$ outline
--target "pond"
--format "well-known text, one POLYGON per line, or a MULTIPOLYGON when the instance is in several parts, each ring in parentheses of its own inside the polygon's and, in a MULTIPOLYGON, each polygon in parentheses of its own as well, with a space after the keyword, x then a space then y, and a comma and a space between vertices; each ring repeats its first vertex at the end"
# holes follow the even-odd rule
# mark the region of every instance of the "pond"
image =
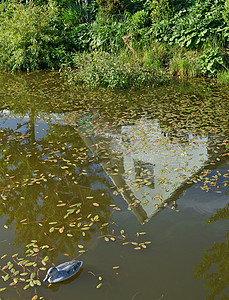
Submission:
POLYGON ((206 80, 174 81, 167 86, 149 87, 136 90, 121 91, 72 89, 61 79, 58 73, 49 71, 32 73, 0 74, 0 198, 0 230, 1 234, 0 263, 1 278, 0 285, 0 299, 77 299, 154 299, 190 300, 197 299, 229 299, 228 277, 229 257, 229 234, 228 230, 229 206, 228 188, 229 168, 228 158, 229 152, 229 88, 218 86, 215 82, 206 80), (83 266, 75 276, 61 283, 49 284, 43 281, 48 268, 72 260, 83 260, 83 266))

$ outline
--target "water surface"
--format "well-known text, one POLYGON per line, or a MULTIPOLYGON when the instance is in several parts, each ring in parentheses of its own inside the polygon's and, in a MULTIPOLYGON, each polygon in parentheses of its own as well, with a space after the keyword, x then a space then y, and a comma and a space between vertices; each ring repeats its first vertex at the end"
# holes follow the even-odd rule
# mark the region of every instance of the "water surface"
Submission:
POLYGON ((228 179, 229 175, 228 154, 228 116, 229 98, 228 88, 218 86, 213 82, 198 80, 186 82, 173 82, 168 86, 145 88, 141 90, 117 91, 99 90, 95 91, 75 90, 69 88, 55 72, 39 72, 30 74, 0 74, 0 188, 1 272, 2 278, 0 288, 8 287, 1 292, 3 299, 30 299, 35 295, 49 299, 57 299, 82 297, 86 299, 181 299, 227 299, 228 294, 228 179), (63 283, 49 286, 42 282, 48 267, 73 259, 84 260, 83 268, 75 277, 63 283))

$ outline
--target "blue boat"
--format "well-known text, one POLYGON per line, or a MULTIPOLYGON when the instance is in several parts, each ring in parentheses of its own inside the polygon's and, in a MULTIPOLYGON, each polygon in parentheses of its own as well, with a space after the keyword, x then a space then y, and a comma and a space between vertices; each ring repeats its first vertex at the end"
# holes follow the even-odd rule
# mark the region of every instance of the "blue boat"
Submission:
POLYGON ((52 267, 48 270, 46 275, 43 281, 47 281, 51 283, 56 283, 61 282, 70 278, 76 274, 79 270, 83 264, 83 262, 81 261, 70 261, 61 264, 55 267, 52 267))

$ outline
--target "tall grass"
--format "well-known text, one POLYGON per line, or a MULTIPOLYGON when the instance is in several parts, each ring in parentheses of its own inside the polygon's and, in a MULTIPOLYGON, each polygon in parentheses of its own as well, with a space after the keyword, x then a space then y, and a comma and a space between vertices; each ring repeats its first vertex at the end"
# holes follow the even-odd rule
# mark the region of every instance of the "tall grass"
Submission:
POLYGON ((229 85, 229 70, 225 70, 227 71, 222 71, 217 73, 217 79, 220 84, 224 84, 229 85))
POLYGON ((185 77, 191 77, 189 78, 197 77, 201 75, 201 72, 198 53, 195 51, 183 51, 176 48, 173 51, 173 55, 170 61, 169 66, 169 70, 170 74, 174 76, 185 77))

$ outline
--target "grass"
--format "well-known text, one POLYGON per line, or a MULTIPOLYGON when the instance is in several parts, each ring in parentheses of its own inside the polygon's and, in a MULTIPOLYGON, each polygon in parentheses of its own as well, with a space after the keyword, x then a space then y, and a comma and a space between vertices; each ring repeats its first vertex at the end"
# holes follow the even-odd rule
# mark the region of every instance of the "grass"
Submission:
POLYGON ((187 51, 186 49, 185 53, 182 49, 177 50, 175 47, 174 52, 169 64, 169 71, 172 76, 187 77, 193 78, 201 75, 201 72, 198 57, 199 56, 197 52, 193 51, 187 51))
POLYGON ((222 71, 217 73, 217 79, 220 84, 224 84, 229 85, 229 70, 225 70, 227 71, 222 71))

